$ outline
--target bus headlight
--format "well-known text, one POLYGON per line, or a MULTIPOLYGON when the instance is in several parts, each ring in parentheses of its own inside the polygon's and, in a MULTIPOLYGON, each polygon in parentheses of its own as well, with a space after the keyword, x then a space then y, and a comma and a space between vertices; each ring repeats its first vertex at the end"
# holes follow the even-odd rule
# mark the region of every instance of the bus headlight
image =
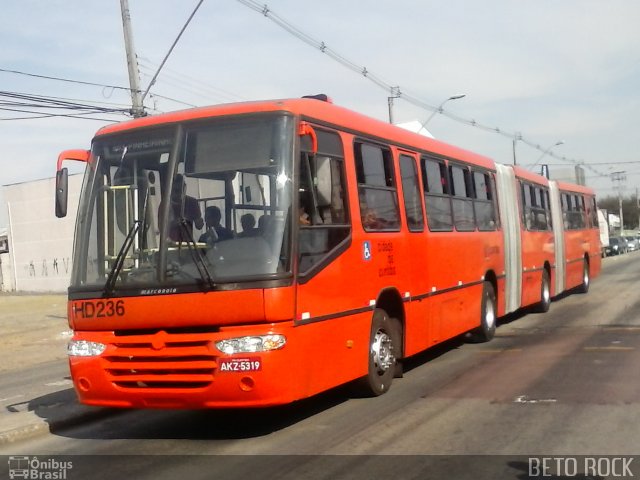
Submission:
POLYGON ((106 345, 101 343, 88 341, 84 340, 73 340, 68 343, 67 348, 67 354, 70 356, 77 356, 84 357, 97 356, 103 353, 106 349, 106 345))
POLYGON ((286 343, 286 336, 278 334, 270 334, 272 335, 238 337, 219 341, 215 343, 216 348, 223 353, 227 354, 246 353, 263 352, 280 349, 284 347, 286 343))

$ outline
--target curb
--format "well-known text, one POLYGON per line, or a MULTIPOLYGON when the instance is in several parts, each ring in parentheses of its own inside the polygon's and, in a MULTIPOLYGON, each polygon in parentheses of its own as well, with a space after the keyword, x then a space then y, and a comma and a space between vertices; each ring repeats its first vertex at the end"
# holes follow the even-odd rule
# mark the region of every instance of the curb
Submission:
POLYGON ((118 413, 117 409, 94 407, 88 407, 78 404, 67 404, 61 410, 71 410, 67 412, 58 412, 52 415, 51 418, 44 418, 39 416, 33 411, 17 413, 12 423, 20 424, 17 426, 4 431, 0 431, 0 446, 12 444, 20 441, 37 437, 48 433, 52 433, 81 424, 91 422, 118 413))

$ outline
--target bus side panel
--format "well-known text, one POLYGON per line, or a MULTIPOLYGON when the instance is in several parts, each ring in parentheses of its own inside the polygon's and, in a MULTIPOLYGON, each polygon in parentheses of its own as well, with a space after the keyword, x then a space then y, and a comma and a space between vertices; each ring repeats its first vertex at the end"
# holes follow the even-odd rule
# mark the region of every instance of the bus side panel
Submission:
POLYGON ((350 248, 326 266, 311 279, 297 286, 296 312, 295 316, 299 338, 304 339, 306 348, 305 371, 303 378, 299 379, 304 385, 304 391, 310 394, 347 382, 365 374, 367 366, 367 347, 370 329, 369 325, 373 309, 370 305, 373 286, 371 280, 375 266, 371 263, 363 262, 360 256, 360 250, 352 244, 350 248))
POLYGON ((592 279, 600 273, 601 265, 599 231, 595 228, 581 230, 569 230, 565 231, 566 269, 566 275, 567 289, 577 287, 583 283, 583 271, 585 258, 588 258, 589 264, 589 272, 592 279))
POLYGON ((480 312, 483 283, 486 272, 493 271, 497 276, 501 274, 504 260, 502 252, 502 232, 432 232, 429 236, 429 248, 431 253, 429 261, 427 290, 430 294, 428 309, 433 320, 432 343, 440 342, 475 328, 480 325, 480 312))
POLYGON ((437 343, 436 333, 437 329, 437 320, 431 312, 431 299, 423 297, 429 290, 430 279, 429 274, 429 260, 432 255, 429 232, 423 232, 408 233, 407 248, 403 253, 408 261, 411 289, 400 294, 406 297, 412 298, 415 300, 404 302, 405 316, 404 355, 409 356, 424 350, 437 343))
POLYGON ((296 327, 296 339, 299 349, 298 359, 305 359, 297 362, 298 366, 294 367, 299 374, 291 381, 297 384, 297 398, 305 398, 353 380, 366 375, 368 364, 369 336, 372 312, 367 312, 313 323, 296 327))
POLYGON ((579 285, 582 283, 582 277, 584 260, 584 256, 587 251, 587 246, 584 237, 584 231, 580 230, 565 230, 566 274, 566 288, 570 289, 579 285))
MULTIPOLYGON (((538 303, 541 299, 541 285, 544 265, 546 263, 550 266, 554 265, 555 256, 554 247, 554 238, 552 232, 548 231, 529 231, 522 229, 522 257, 523 279, 522 299, 521 303, 523 307, 538 303)), ((551 285, 553 285, 553 279, 551 278, 551 285)), ((551 286, 552 291, 553 293, 553 286, 551 286)))

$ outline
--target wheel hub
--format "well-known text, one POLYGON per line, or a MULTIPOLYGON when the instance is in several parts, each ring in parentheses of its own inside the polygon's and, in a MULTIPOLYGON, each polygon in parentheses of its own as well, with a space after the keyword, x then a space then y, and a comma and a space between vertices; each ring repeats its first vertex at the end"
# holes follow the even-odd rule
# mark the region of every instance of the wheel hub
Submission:
POLYGON ((393 366, 395 361, 395 358, 393 354, 393 346, 391 338, 385 331, 378 330, 375 335, 372 345, 373 362, 379 374, 383 374, 393 366))

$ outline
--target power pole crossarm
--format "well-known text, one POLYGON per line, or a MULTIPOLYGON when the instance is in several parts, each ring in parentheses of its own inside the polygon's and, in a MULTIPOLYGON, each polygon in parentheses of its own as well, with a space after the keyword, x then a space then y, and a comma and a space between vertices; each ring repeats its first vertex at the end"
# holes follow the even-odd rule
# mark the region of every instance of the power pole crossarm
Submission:
POLYGON ((130 15, 129 11, 128 0, 120 0, 124 35, 130 85, 132 102, 132 108, 131 112, 134 117, 140 117, 145 115, 141 94, 140 85, 138 65, 133 40, 130 15))

